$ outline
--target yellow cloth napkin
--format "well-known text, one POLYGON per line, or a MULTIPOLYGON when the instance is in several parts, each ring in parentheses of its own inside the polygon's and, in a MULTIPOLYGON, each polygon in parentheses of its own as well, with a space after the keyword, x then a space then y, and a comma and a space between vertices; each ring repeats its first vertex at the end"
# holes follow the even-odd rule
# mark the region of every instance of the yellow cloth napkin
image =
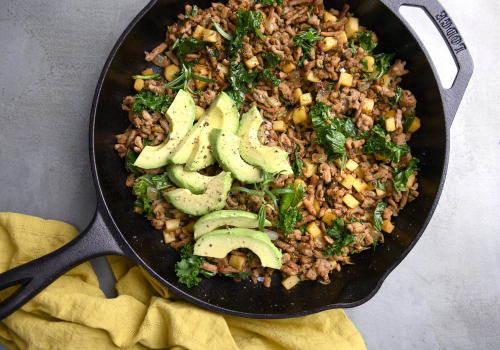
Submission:
MULTIPOLYGON (((215 349, 332 349, 351 350, 366 349, 362 338, 342 310, 331 310, 304 317, 280 320, 248 319, 225 315, 199 307, 171 293, 129 259, 114 256, 108 258, 117 281, 118 298, 107 299, 100 289, 96 275, 88 262, 73 269, 58 279, 27 304, 0 323, 0 341, 9 349, 93 349, 215 349)), ((46 220, 19 214, 0 213, 0 273, 52 252, 79 234, 72 226, 62 222, 46 220)), ((14 286, 0 293, 0 300, 4 300, 13 291, 14 286)))

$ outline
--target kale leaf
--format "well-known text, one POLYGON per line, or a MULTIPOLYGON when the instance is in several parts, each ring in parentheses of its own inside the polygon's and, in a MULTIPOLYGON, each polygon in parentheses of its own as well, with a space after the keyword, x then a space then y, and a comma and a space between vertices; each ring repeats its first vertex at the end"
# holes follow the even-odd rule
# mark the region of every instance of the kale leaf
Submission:
POLYGON ((175 266, 175 270, 176 274, 179 278, 179 282, 186 284, 188 288, 190 288, 198 284, 202 279, 197 275, 201 274, 208 278, 213 276, 214 274, 204 270, 199 266, 203 264, 203 258, 198 256, 194 255, 194 249, 189 245, 187 244, 182 247, 181 252, 181 260, 175 266))
POLYGON ((323 253, 325 255, 335 255, 339 256, 342 255, 342 249, 348 245, 355 242, 357 238, 355 235, 351 235, 351 233, 345 226, 343 218, 337 218, 332 221, 332 227, 326 229, 326 233, 334 239, 334 243, 332 245, 328 245, 323 253))
POLYGON ((265 41, 265 38, 259 28, 260 28, 262 17, 262 12, 254 12, 250 11, 246 12, 240 8, 237 13, 238 24, 237 24, 228 52, 228 56, 230 59, 230 61, 235 61, 238 56, 238 52, 242 52, 243 48, 242 39, 247 35, 248 31, 252 31, 261 38, 261 40, 265 41))
POLYGON ((410 126, 411 126, 415 119, 415 117, 414 115, 410 113, 407 117, 405 123, 403 124, 403 128, 404 132, 407 132, 410 126))
POLYGON ((299 146, 296 146, 295 153, 294 151, 295 158, 292 162, 291 167, 297 177, 301 178, 303 174, 302 172, 303 162, 298 156, 298 151, 300 150, 299 146))
POLYGON ((154 214, 151 208, 151 203, 158 198, 159 194, 156 199, 149 199, 147 193, 147 188, 151 186, 156 188, 158 191, 158 193, 163 190, 173 186, 173 184, 168 177, 166 173, 164 174, 157 174, 157 175, 148 173, 137 178, 135 183, 133 187, 135 194, 141 198, 136 201, 136 206, 143 208, 146 215, 154 215, 154 214))
POLYGON ((359 42, 359 46, 363 48, 367 55, 370 55, 378 44, 378 43, 373 40, 373 36, 371 31, 369 31, 362 33, 358 33, 357 36, 359 42))
POLYGON ((284 212, 280 212, 278 218, 277 227, 283 229, 285 236, 288 237, 292 233, 295 228, 297 223, 303 221, 303 214, 299 211, 297 207, 291 207, 288 211, 284 212))
POLYGON ((265 69, 261 71, 260 70, 261 75, 261 79, 269 79, 272 81, 272 85, 276 87, 276 86, 280 85, 282 81, 274 75, 273 75, 269 69, 265 69))
POLYGON ((387 186, 385 182, 381 182, 380 179, 377 179, 377 188, 378 188, 383 191, 387 191, 387 186))
POLYGON ((297 187, 296 187, 294 183, 289 184, 287 187, 291 191, 282 195, 281 205, 280 210, 278 217, 277 227, 282 228, 286 236, 289 236, 292 231, 294 230, 297 223, 303 221, 303 216, 299 210, 298 211, 297 205, 304 199, 305 195, 305 189, 301 181, 297 187))
POLYGON ((135 168, 134 164, 138 157, 138 155, 135 151, 131 150, 127 153, 126 158, 126 166, 135 176, 139 176, 142 174, 135 168))
POLYGON ((300 181, 297 187, 294 183, 289 184, 286 188, 292 191, 282 195, 281 205, 280 212, 284 213, 291 207, 295 207, 304 199, 305 195, 305 188, 300 181))
POLYGON ((280 59, 279 55, 278 55, 271 52, 267 53, 263 53, 262 56, 267 62, 270 67, 275 67, 279 64, 280 60, 280 59))
POLYGON ((194 51, 197 51, 207 44, 211 44, 211 42, 198 39, 191 37, 187 37, 182 39, 177 39, 172 48, 177 50, 177 55, 182 65, 185 63, 185 55, 190 53, 194 51))
POLYGON ((378 73, 375 77, 371 77, 367 79, 369 80, 376 80, 378 79, 388 71, 391 65, 391 62, 395 55, 395 53, 391 54, 387 54, 381 53, 379 54, 371 56, 375 59, 374 70, 375 71, 379 72, 378 73))
POLYGON ((400 87, 398 85, 396 88, 394 99, 388 103, 388 105, 391 109, 396 103, 398 103, 402 96, 402 91, 400 87))
POLYGON ((384 202, 379 202, 376 207, 373 217, 373 223, 375 230, 380 231, 383 223, 382 215, 382 211, 385 209, 386 205, 384 202))
POLYGON ((144 110, 150 112, 157 111, 164 115, 166 113, 172 102, 172 98, 170 96, 153 93, 150 91, 145 91, 135 96, 135 100, 132 104, 133 111, 140 113, 144 110))
POLYGON ((419 158, 412 158, 409 162, 407 168, 402 168, 394 167, 392 170, 394 187, 397 193, 401 191, 406 191, 406 187, 408 180, 409 176, 415 171, 421 170, 416 166, 419 162, 419 158))
POLYGON ((191 12, 189 14, 185 14, 192 17, 195 17, 197 12, 199 9, 195 4, 192 8, 191 12))
POLYGON ((298 66, 302 66, 305 59, 311 59, 310 53, 314 45, 314 42, 321 40, 321 36, 318 35, 317 30, 311 27, 302 33, 297 35, 293 37, 294 45, 302 47, 302 55, 298 63, 298 66))
POLYGON ((232 99, 239 108, 244 99, 244 93, 252 89, 248 87, 248 84, 252 84, 252 86, 256 83, 259 73, 260 72, 255 72, 249 73, 242 62, 238 65, 231 65, 229 79, 231 87, 225 90, 225 91, 232 99))
POLYGON ((386 140, 385 133, 379 125, 375 125, 375 126, 372 130, 374 135, 369 138, 366 142, 363 148, 363 152, 366 154, 377 154, 382 157, 391 159, 393 162, 398 163, 401 157, 405 156, 409 153, 410 149, 408 145, 398 145, 397 143, 386 140))

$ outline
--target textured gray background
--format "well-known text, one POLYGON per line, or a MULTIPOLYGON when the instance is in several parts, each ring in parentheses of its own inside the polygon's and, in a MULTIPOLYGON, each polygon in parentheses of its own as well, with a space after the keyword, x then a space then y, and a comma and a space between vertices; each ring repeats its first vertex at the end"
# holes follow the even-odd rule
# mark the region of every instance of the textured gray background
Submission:
MULTIPOLYGON (((497 1, 441 0, 461 32, 475 61, 475 73, 451 129, 451 154, 446 185, 434 216, 424 235, 408 257, 389 277, 375 297, 364 305, 346 311, 364 338, 369 349, 498 349, 500 342, 500 250, 498 222, 500 205, 499 158, 500 141, 498 63, 500 37, 496 20, 500 7, 497 1)), ((2 0, 0 4, 0 167, 1 188, 0 211, 18 212, 68 222, 81 231, 91 221, 96 201, 89 167, 88 146, 88 124, 91 101, 100 71, 113 45, 128 23, 146 5, 147 0, 114 0, 12 1, 2 0)), ((436 62, 443 81, 453 80, 453 65, 446 58, 446 51, 425 20, 426 16, 410 13, 412 22, 437 58, 436 62)), ((108 296, 113 296, 112 277, 104 258, 92 261, 96 268, 102 285, 108 296)))

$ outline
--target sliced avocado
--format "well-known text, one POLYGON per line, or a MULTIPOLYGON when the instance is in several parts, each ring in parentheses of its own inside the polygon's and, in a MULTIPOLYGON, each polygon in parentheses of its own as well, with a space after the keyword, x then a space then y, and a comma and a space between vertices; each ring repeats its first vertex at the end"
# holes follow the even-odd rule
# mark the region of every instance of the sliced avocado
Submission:
POLYGON ((237 134, 241 138, 239 150, 242 158, 248 163, 256 166, 260 166, 269 173, 281 173, 287 175, 294 174, 287 160, 289 154, 286 152, 276 147, 270 147, 262 145, 258 138, 258 134, 259 128, 262 123, 262 118, 259 112, 254 105, 247 113, 243 114, 240 127, 237 134))
POLYGON ((171 151, 175 149, 192 127, 195 118, 196 108, 195 104, 191 96, 183 90, 179 90, 173 102, 167 111, 166 115, 170 128, 169 137, 161 145, 155 146, 146 146, 142 151, 134 164, 136 166, 146 169, 158 168, 167 164, 171 151))
POLYGON ((211 180, 203 194, 194 194, 187 189, 176 189, 166 193, 170 203, 180 210, 188 214, 197 216, 201 216, 213 211, 219 210, 225 207, 228 194, 232 184, 232 178, 230 173, 223 171, 211 180))
POLYGON ((255 183, 263 181, 261 170, 244 162, 239 153, 240 138, 233 134, 220 129, 215 129, 211 131, 210 139, 210 143, 213 154, 222 168, 227 171, 231 172, 236 179, 244 183, 255 183))
MULTIPOLYGON (((227 225, 230 226, 234 226, 240 228, 258 228, 258 218, 257 214, 239 210, 220 210, 222 211, 213 212, 205 215, 198 220, 193 227, 194 231, 194 238, 197 239, 219 227, 227 225)), ((272 226, 271 221, 265 220, 264 226, 272 226)))
POLYGON ((277 269, 281 269, 281 263, 282 253, 276 248, 267 235, 261 232, 243 228, 218 230, 205 234, 196 241, 194 249, 194 254, 200 256, 206 256, 216 258, 223 258, 232 250, 240 248, 246 248, 251 250, 260 258, 262 266, 277 269))
POLYGON ((210 149, 210 139, 209 141, 210 132, 215 128, 222 128, 225 132, 235 134, 239 125, 239 114, 235 104, 229 96, 222 91, 214 100, 208 110, 205 112, 206 116, 205 122, 193 151, 188 159, 185 167, 187 171, 196 171, 204 168, 214 163, 216 160, 210 149))
POLYGON ((178 187, 185 188, 195 194, 199 194, 203 193, 206 189, 210 181, 214 179, 214 176, 207 176, 200 174, 197 172, 189 172, 184 170, 184 165, 171 164, 167 164, 167 174, 171 181, 175 183, 178 187))

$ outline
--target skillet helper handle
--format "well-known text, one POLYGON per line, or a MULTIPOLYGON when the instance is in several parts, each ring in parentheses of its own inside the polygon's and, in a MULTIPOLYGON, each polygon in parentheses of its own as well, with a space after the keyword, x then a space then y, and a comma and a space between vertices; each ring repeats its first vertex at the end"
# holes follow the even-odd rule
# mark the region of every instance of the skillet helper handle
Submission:
POLYGON ((422 8, 432 20, 440 32, 455 60, 458 70, 455 80, 451 88, 445 89, 439 80, 438 81, 444 105, 446 125, 449 130, 464 94, 473 72, 474 66, 472 58, 463 39, 454 23, 440 3, 436 0, 382 0, 411 30, 411 27, 400 13, 399 8, 403 5, 413 6, 422 8))
POLYGON ((45 288, 66 272, 78 265, 93 258, 105 255, 125 255, 122 249, 112 236, 103 219, 101 214, 97 210, 92 221, 87 228, 74 239, 62 247, 49 254, 17 267, 4 273, 0 274, 0 291, 13 286, 20 286, 14 293, 0 304, 0 320, 4 319, 20 308, 45 288))

